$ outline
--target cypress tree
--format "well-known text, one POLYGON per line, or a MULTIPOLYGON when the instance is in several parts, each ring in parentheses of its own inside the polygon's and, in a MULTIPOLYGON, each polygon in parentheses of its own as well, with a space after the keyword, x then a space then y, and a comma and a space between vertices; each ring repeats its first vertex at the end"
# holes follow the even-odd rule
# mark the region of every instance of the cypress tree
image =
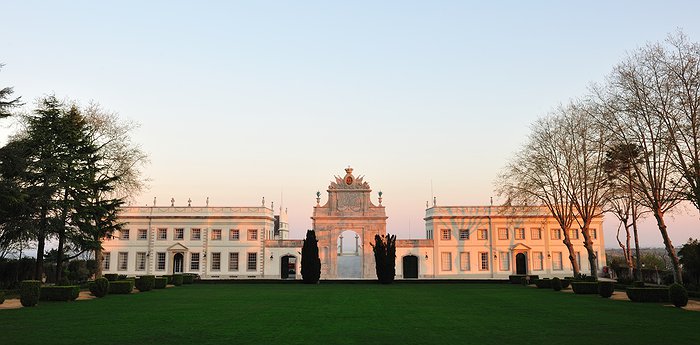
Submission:
POLYGON ((381 236, 377 234, 375 237, 375 243, 372 244, 375 260, 375 268, 378 280, 383 284, 389 284, 394 281, 395 275, 396 242, 396 235, 387 234, 386 236, 381 236))
POLYGON ((315 284, 319 282, 321 270, 321 264, 319 254, 318 245, 314 230, 308 230, 305 238, 303 242, 301 265, 301 272, 304 284, 315 284))

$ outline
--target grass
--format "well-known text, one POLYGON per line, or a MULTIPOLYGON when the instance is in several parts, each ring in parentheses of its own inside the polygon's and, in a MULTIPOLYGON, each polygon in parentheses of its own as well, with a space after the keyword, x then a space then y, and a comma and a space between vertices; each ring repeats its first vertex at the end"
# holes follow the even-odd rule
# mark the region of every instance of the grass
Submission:
POLYGON ((361 344, 374 343, 397 344, 460 344, 477 342, 481 344, 543 343, 562 344, 656 344, 663 343, 686 344, 697 343, 697 327, 700 323, 700 313, 654 304, 641 304, 503 284, 337 284, 304 285, 300 284, 246 284, 214 285, 197 284, 130 295, 114 295, 87 301, 63 302, 41 302, 37 307, 0 311, 0 344, 175 344, 361 344))

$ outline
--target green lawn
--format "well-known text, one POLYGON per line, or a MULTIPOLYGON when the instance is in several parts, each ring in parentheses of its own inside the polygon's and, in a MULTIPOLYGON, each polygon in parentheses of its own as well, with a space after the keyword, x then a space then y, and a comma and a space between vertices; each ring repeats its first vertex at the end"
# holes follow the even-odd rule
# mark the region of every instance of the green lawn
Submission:
POLYGON ((340 344, 344 343, 427 344, 510 344, 519 343, 554 344, 697 344, 700 313, 654 304, 639 304, 505 284, 397 284, 385 286, 376 284, 323 284, 310 286, 299 284, 257 284, 201 285, 196 284, 130 295, 111 295, 101 299, 70 302, 41 302, 37 307, 0 311, 0 344, 191 344, 340 344))

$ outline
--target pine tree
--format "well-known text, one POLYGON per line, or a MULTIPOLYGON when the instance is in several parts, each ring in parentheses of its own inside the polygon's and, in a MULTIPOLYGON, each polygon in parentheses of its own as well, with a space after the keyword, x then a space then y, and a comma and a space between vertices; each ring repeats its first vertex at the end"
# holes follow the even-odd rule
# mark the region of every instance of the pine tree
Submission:
POLYGON ((319 255, 318 244, 314 230, 308 230, 305 238, 303 242, 301 265, 301 272, 304 284, 314 284, 319 283, 321 271, 321 264, 319 255))
MULTIPOLYGON (((20 97, 15 98, 13 99, 9 97, 13 94, 13 87, 5 87, 0 89, 0 118, 4 118, 13 114, 9 110, 22 104, 20 102, 20 97)), ((0 70, 3 66, 3 64, 0 64, 0 70)))

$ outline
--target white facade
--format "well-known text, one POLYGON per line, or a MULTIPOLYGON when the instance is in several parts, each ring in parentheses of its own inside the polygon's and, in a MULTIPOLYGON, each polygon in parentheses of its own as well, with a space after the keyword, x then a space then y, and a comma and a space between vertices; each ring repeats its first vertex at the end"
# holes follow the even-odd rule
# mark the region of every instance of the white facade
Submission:
MULTIPOLYGON (((302 240, 290 240, 286 210, 275 215, 273 209, 263 206, 258 207, 127 207, 122 210, 119 221, 126 224, 122 230, 103 242, 103 272, 129 275, 193 273, 204 279, 301 279, 300 270, 302 240)), ((450 279, 505 279, 514 274, 538 275, 542 277, 565 277, 573 274, 569 253, 563 242, 564 234, 546 208, 537 207, 461 206, 438 206, 426 208, 426 239, 410 240, 397 240, 396 275, 398 279, 427 278, 450 279)), ((322 205, 319 193, 311 216, 318 240, 322 266, 322 279, 340 279, 345 278, 376 279, 371 244, 376 234, 386 235, 386 216, 380 193, 376 204, 370 200, 371 189, 361 176, 356 179, 349 167, 344 177, 338 177, 329 185, 327 201, 322 205), (344 276, 343 260, 358 265, 352 276, 344 276), (343 252, 343 233, 354 235, 344 240, 356 243, 354 250, 343 252)), ((599 269, 606 263, 601 216, 590 225, 599 269)), ((580 231, 571 230, 570 234, 581 273, 590 274, 588 258, 580 231)))

